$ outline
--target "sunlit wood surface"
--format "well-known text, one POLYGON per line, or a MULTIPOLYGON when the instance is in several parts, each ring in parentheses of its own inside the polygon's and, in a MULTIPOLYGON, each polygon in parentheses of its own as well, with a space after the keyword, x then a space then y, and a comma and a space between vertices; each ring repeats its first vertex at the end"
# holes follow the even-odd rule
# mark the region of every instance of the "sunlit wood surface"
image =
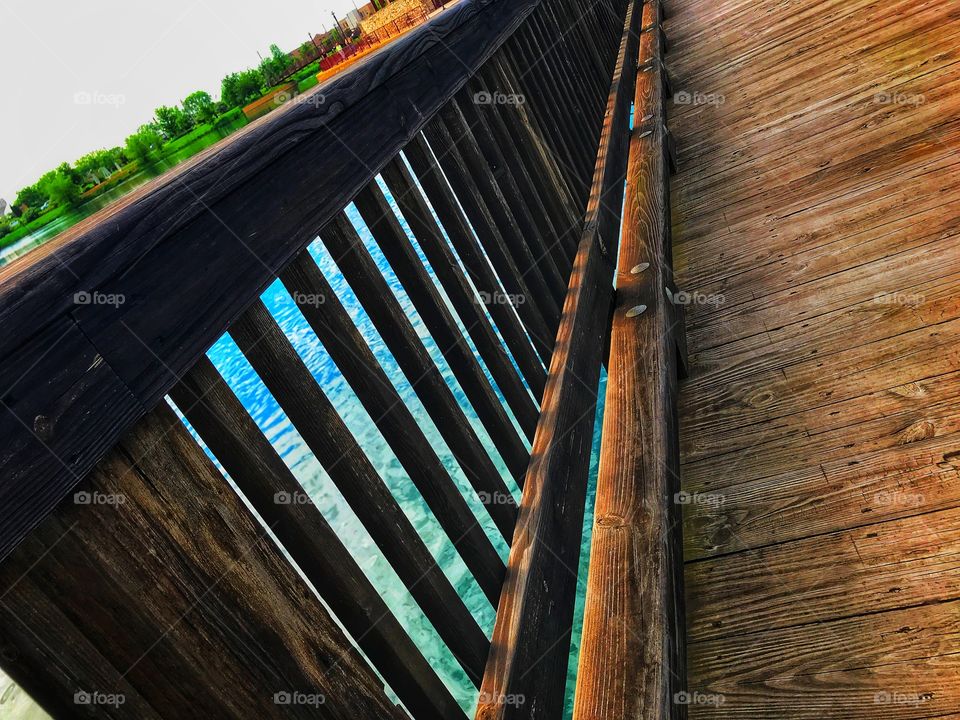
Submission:
POLYGON ((690 663, 691 718, 960 718, 960 272, 960 64, 960 5, 950 1, 675 0, 668 5, 669 68, 678 102, 669 109, 679 154, 679 174, 673 179, 674 237, 678 286, 689 293, 687 312, 690 372, 680 396, 690 663))

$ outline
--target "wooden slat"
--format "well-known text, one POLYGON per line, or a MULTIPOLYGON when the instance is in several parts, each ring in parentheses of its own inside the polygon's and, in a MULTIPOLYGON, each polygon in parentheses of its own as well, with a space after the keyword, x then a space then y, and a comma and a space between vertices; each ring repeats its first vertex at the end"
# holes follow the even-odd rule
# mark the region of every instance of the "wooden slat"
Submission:
POLYGON ((700 641, 743 633, 787 627, 960 597, 960 524, 960 512, 957 508, 824 535, 714 559, 687 564, 687 586, 690 635, 700 641))
MULTIPOLYGON (((371 534, 385 545, 397 542, 381 524, 397 525, 403 522, 403 512, 340 417, 276 322, 259 300, 230 329, 231 336, 371 534)), ((433 482, 424 482, 421 474, 412 477, 440 524, 485 593, 493 593, 502 581, 503 563, 455 485, 438 478, 433 482)), ((420 568, 410 567, 405 580, 413 582, 433 567, 428 565, 420 568)), ((464 660, 477 660, 478 648, 464 660)), ((432 579, 436 583, 442 578, 435 574, 432 579)))
MULTIPOLYGON (((163 717, 355 718, 359 716, 401 719, 404 715, 387 697, 378 678, 193 439, 165 402, 145 417, 97 467, 79 488, 91 502, 65 501, 3 564, 4 607, 22 607, 21 601, 39 594, 42 603, 35 611, 15 618, 30 625, 30 632, 9 628, 25 647, 16 653, 22 665, 15 674, 31 676, 45 688, 39 699, 52 698, 51 710, 75 706, 70 718, 83 711, 74 704, 75 692, 118 694, 130 685, 136 693, 120 714, 123 718, 144 702, 163 717), (40 623, 52 603, 89 644, 81 657, 101 665, 60 675, 54 665, 35 665, 33 660, 64 644, 67 659, 77 635, 67 626, 40 623), (276 703, 276 692, 323 696, 323 702, 276 703), (103 682, 99 687, 77 687, 78 680, 103 682), (20 592, 20 582, 28 583, 20 601, 10 599, 20 592)), ((90 717, 109 716, 94 705, 90 717)))
MULTIPOLYGON (((524 176, 519 165, 511 165, 504 156, 500 146, 493 137, 487 120, 478 110, 485 105, 478 103, 476 96, 465 85, 450 103, 455 106, 471 131, 494 176, 495 180, 515 218, 526 243, 545 276, 551 278, 551 285, 558 283, 563 288, 568 278, 571 260, 565 257, 557 240, 557 234, 529 178, 524 176), (515 176, 514 168, 519 170, 515 176)), ((512 158, 516 158, 515 152, 508 152, 512 158)))
MULTIPOLYGON (((321 231, 321 237, 407 379, 417 394, 467 478, 482 497, 497 498, 500 502, 488 503, 487 509, 508 544, 513 536, 514 507, 505 500, 511 496, 502 477, 484 448, 439 370, 346 216, 342 214, 321 231)), ((498 559, 497 573, 484 571, 481 586, 492 603, 496 603, 504 565, 498 559)), ((451 513, 456 506, 451 499, 442 504, 440 498, 453 490, 436 487, 433 492, 437 499, 437 520, 454 522, 452 517, 445 520, 444 515, 451 513)), ((470 520, 460 511, 460 533, 466 532, 470 520)), ((478 525, 472 532, 477 533, 484 534, 478 525)), ((460 537, 455 531, 450 537, 460 537)))
MULTIPOLYGON (((213 365, 205 356, 171 391, 172 399, 242 492, 369 659, 415 716, 426 717, 456 712, 457 704, 319 510, 213 365)), ((339 488, 393 568, 470 676, 488 652, 488 641, 386 488, 370 489, 370 472, 359 472, 352 483, 338 483, 339 488)), ((331 476, 341 477, 353 471, 346 453, 344 463, 328 471, 331 476)))
POLYGON ((643 5, 639 65, 651 68, 637 74, 634 101, 634 127, 631 139, 606 396, 589 573, 574 714, 576 718, 675 718, 685 716, 684 707, 673 702, 673 696, 684 688, 682 590, 683 554, 675 538, 679 516, 673 497, 679 488, 679 450, 676 427, 677 361, 673 305, 663 289, 671 285, 669 178, 660 60, 663 56, 659 33, 647 29, 659 27, 660 0, 649 0, 643 5))
POLYGON ((511 204, 477 138, 476 134, 455 100, 451 100, 424 129, 429 142, 438 141, 435 125, 443 125, 457 147, 471 177, 478 187, 504 241, 504 246, 532 290, 536 293, 535 299, 554 328, 558 321, 564 288, 564 279, 549 257, 544 258, 534 249, 536 233, 530 222, 519 220, 511 204))
POLYGON ((0 504, 0 554, 5 554, 51 507, 43 498, 61 497, 138 417, 153 406, 289 261, 395 155, 539 4, 539 0, 493 0, 461 3, 314 92, 317 102, 294 102, 80 224, 0 272, 0 320, 5 330, 0 346, 2 362, 24 368, 25 387, 43 387, 63 373, 79 378, 92 391, 74 395, 70 389, 55 389, 35 414, 52 416, 65 405, 85 422, 63 423, 45 442, 70 468, 37 459, 30 427, 7 419, 11 452, 5 459, 4 488, 16 477, 30 476, 38 500, 29 507, 0 504), (100 359, 95 365, 61 339, 65 322, 74 322, 100 359), (75 293, 93 291, 125 299, 122 304, 75 304, 75 293), (101 441, 78 454, 77 436, 88 433, 101 441), (121 405, 101 402, 125 387, 131 396, 121 405))
POLYGON ((501 404, 443 298, 434 284, 378 185, 374 181, 356 196, 354 203, 371 234, 399 280, 403 288, 457 380, 460 386, 513 477, 520 478, 529 462, 529 454, 521 438, 501 404))
POLYGON ((463 325, 470 336, 525 435, 532 440, 539 414, 538 409, 486 315, 482 299, 476 295, 452 251, 414 179, 401 158, 397 158, 384 168, 382 176, 444 290, 457 312, 463 325))
MULTIPOLYGON (((546 381, 546 372, 520 320, 513 300, 497 277, 473 233, 459 204, 424 138, 419 134, 404 150, 404 154, 438 217, 451 243, 465 267, 476 289, 490 299, 487 308, 538 402, 542 397, 546 381)), ((525 315, 536 320, 536 313, 532 309, 525 315)), ((549 359, 548 353, 543 349, 545 359, 549 359)))
POLYGON ((627 158, 629 110, 636 66, 640 12, 631 5, 624 24, 617 68, 610 89, 605 126, 597 158, 593 189, 570 283, 527 478, 517 527, 477 711, 476 718, 557 718, 562 707, 577 579, 576 571, 580 550, 587 475, 591 450, 604 335, 612 296, 612 282, 618 247, 619 217, 627 158))

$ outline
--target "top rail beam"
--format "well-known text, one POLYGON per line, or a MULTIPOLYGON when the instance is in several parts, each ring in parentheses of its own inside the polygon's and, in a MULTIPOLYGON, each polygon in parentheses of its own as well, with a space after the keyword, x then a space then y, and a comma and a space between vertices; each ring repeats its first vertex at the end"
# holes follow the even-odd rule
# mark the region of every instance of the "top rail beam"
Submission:
POLYGON ((561 717, 577 579, 578 562, 604 337, 613 295, 612 283, 619 238, 619 224, 627 162, 630 101, 633 93, 639 38, 641 0, 632 0, 626 12, 616 69, 611 84, 585 221, 569 284, 528 471, 476 715, 476 720, 551 719, 561 717))
POLYGON ((131 425, 148 412, 324 225, 374 177, 516 29, 543 0, 466 0, 337 79, 249 127, 237 136, 83 222, 28 257, 0 271, 0 410, 0 431, 5 441, 0 480, 0 559, 81 479, 131 425))

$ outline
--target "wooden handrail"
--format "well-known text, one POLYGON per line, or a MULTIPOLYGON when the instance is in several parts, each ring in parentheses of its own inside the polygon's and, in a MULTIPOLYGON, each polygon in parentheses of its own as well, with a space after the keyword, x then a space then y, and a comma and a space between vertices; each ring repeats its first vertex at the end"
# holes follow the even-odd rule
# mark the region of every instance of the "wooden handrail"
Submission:
POLYGON ((643 29, 634 102, 635 127, 632 132, 604 415, 588 582, 574 712, 576 720, 611 718, 677 719, 686 717, 686 706, 673 700, 685 687, 685 634, 683 604, 683 563, 680 510, 674 498, 680 487, 676 405, 678 370, 681 362, 682 306, 672 304, 674 289, 671 246, 669 134, 666 127, 661 0, 647 0, 643 12, 643 29))
POLYGON ((370 181, 518 27, 542 0, 467 0, 331 82, 83 222, 20 261, 0 270, 0 404, 0 431, 5 441, 0 496, 0 559, 90 470, 128 428, 147 413, 325 224, 370 181))
POLYGON ((612 294, 612 282, 619 237, 620 212, 626 168, 630 101, 633 90, 639 37, 641 0, 634 0, 628 7, 607 106, 584 225, 568 287, 521 505, 476 716, 477 720, 500 718, 553 719, 561 716, 577 580, 584 506, 603 348, 612 294))

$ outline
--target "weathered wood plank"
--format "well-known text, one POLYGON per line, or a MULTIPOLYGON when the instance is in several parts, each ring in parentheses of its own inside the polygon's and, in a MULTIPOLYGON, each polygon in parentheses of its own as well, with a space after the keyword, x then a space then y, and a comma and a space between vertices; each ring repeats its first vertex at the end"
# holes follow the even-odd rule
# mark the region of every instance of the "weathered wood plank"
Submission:
POLYGON ((687 564, 687 593, 690 636, 700 642, 709 639, 799 625, 903 607, 950 600, 960 597, 960 508, 880 523, 687 564))
MULTIPOLYGON (((487 509, 508 544, 514 532, 514 507, 504 500, 511 497, 504 481, 436 365, 346 216, 341 214, 321 231, 321 237, 404 374, 417 394, 471 484, 482 496, 497 498, 498 502, 487 504, 487 509)), ((458 510, 452 496, 457 489, 436 484, 430 494, 437 499, 436 512, 439 521, 451 523, 450 538, 457 538, 475 524, 470 532, 475 549, 483 547, 481 537, 485 538, 482 528, 476 522, 465 503, 458 510)), ((496 573, 491 567, 484 571, 481 586, 493 605, 497 602, 504 564, 497 558, 496 573)), ((481 554, 491 560, 488 549, 481 554)), ((443 483, 439 477, 434 483, 443 483)))
POLYGON ((632 4, 623 27, 618 64, 610 86, 604 130, 596 160, 593 188, 568 290, 529 469, 510 558, 476 716, 484 720, 495 718, 556 718, 561 713, 577 578, 574 568, 578 565, 585 495, 603 347, 619 239, 619 218, 627 159, 629 111, 636 68, 640 11, 632 4))
MULTIPOLYGON (((68 388, 53 396, 34 414, 53 415, 58 405, 71 404, 86 421, 74 424, 102 440, 77 457, 71 472, 37 459, 29 428, 12 426, 11 453, 5 460, 11 474, 31 474, 37 497, 62 496, 145 410, 153 406, 300 249, 392 158, 540 4, 538 0, 488 0, 460 4, 314 93, 317 102, 293 103, 82 223, 0 273, 0 320, 5 330, 0 346, 0 359, 28 370, 23 380, 29 386, 41 386, 66 371, 101 391, 72 397, 68 388), (86 376, 89 360, 58 341, 56 331, 70 316, 112 372, 106 379, 101 369, 86 376), (133 397, 133 412, 117 414, 99 399, 118 392, 117 378, 133 397), (119 306, 96 303, 78 306, 73 299, 78 291, 125 297, 119 306)), ((12 528, 9 537, 0 537, 0 554, 6 553, 50 507, 38 500, 36 510, 0 505, 0 526, 12 528)), ((71 442, 63 437, 52 449, 70 460, 71 442)))
POLYGON ((179 417, 164 403, 145 417, 98 466, 79 488, 83 494, 65 502, 2 564, 5 607, 21 589, 17 579, 27 575, 26 595, 39 594, 43 599, 38 616, 52 603, 93 647, 83 656, 102 665, 59 675, 55 665, 32 665, 32 659, 45 655, 35 645, 56 648, 73 636, 69 626, 45 625, 33 613, 16 618, 30 624, 30 633, 18 633, 26 646, 19 653, 25 675, 32 675, 47 688, 40 698, 55 698, 54 707, 70 707, 77 691, 112 695, 133 687, 130 709, 145 701, 163 717, 183 717, 346 718, 367 717, 401 718, 405 715, 389 701, 379 680, 325 609, 186 430, 179 417), (303 694, 298 702, 285 703, 282 693, 303 694), (78 680, 103 682, 99 687, 77 687, 78 680))
MULTIPOLYGON (((546 382, 546 371, 537 353, 538 348, 549 361, 549 354, 538 345, 536 350, 522 325, 516 306, 517 296, 512 296, 505 291, 479 244, 455 195, 444 177, 432 152, 422 135, 418 135, 404 150, 404 154, 438 217, 451 243, 465 267, 475 288, 487 298, 486 306, 539 404, 546 382)), ((535 313, 527 314, 527 318, 534 318, 535 313)))
POLYGON ((529 461, 529 454, 526 447, 483 372, 465 337, 460 331, 444 299, 434 284, 378 185, 374 181, 357 194, 354 203, 371 234, 396 275, 422 321, 431 334, 439 349, 512 476, 521 477, 529 461))
POLYGON ((574 718, 673 718, 686 716, 683 707, 673 702, 673 696, 684 688, 682 585, 675 586, 675 579, 682 576, 682 555, 676 539, 678 510, 671 500, 679 487, 679 451, 676 430, 677 359, 675 310, 663 288, 671 286, 669 180, 661 70, 661 33, 653 31, 660 23, 660 0, 649 0, 643 5, 638 64, 651 67, 637 74, 634 99, 635 122, 630 144, 623 226, 617 278, 593 533, 575 705, 574 718))
POLYGON ((382 175, 426 257, 497 385, 507 402, 524 434, 531 440, 534 434, 539 411, 510 360, 485 313, 483 299, 475 293, 446 240, 440 227, 434 219, 424 197, 402 159, 396 158, 384 168, 382 175))
MULTIPOLYGON (((432 717, 438 714, 458 714, 455 701, 317 507, 213 365, 205 356, 171 391, 171 397, 222 466, 374 665, 409 709, 417 716, 432 717)), ((470 676, 479 674, 489 648, 487 639, 385 486, 378 488, 368 467, 354 474, 356 465, 350 448, 344 448, 344 462, 327 470, 332 477, 337 477, 339 489, 418 604, 470 676)))

